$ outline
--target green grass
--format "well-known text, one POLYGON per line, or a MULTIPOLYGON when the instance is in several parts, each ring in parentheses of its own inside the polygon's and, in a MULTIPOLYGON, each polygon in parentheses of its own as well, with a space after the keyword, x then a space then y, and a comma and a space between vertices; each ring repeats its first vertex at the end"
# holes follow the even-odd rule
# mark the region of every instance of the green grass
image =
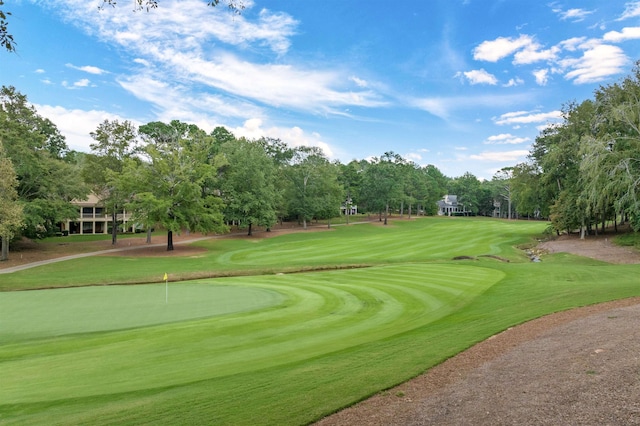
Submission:
POLYGON ((213 240, 197 243, 209 251, 199 259, 140 259, 111 257, 89 258, 0 276, 4 288, 46 287, 52 285, 81 285, 90 279, 89 270, 106 282, 139 279, 147 274, 158 280, 166 270, 172 275, 193 273, 192 269, 267 274, 169 283, 169 303, 165 303, 164 285, 91 287, 0 293, 0 424, 305 424, 417 375, 462 350, 506 328, 544 314, 613 299, 640 295, 637 265, 613 265, 564 254, 548 256, 540 263, 532 263, 514 246, 526 243, 545 229, 545 223, 496 221, 470 218, 433 218, 393 223, 388 227, 365 225, 338 227, 332 232, 291 234, 264 240, 213 240), (344 267, 359 264, 374 267, 273 275, 273 271, 344 267), (455 256, 471 256, 476 260, 452 261, 455 256), (482 254, 511 260, 506 262, 482 254))

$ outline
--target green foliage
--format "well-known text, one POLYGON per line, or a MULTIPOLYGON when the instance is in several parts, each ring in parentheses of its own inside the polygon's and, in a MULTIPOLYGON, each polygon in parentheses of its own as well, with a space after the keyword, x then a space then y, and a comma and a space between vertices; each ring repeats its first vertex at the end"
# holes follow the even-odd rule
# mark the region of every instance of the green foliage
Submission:
MULTIPOLYGON (((8 31, 8 18, 11 14, 10 12, 6 12, 0 9, 0 48, 4 48, 6 51, 11 52, 15 51, 15 41, 12 35, 8 31)), ((4 6, 4 1, 0 0, 0 7, 4 6)))
POLYGON ((76 164, 64 160, 64 155, 68 150, 62 136, 52 122, 41 117, 33 107, 29 105, 27 98, 12 87, 3 86, 0 91, 0 135, 7 157, 12 161, 19 184, 16 189, 20 202, 24 204, 25 227, 23 231, 25 235, 34 238, 50 235, 56 231, 58 222, 77 216, 77 209, 70 204, 71 199, 84 199, 88 191, 85 185, 76 178, 80 173, 76 164))
POLYGON ((0 139, 0 247, 0 260, 8 260, 9 244, 20 228, 23 224, 23 205, 19 203, 16 188, 18 185, 17 177, 12 163, 10 159, 6 157, 3 146, 0 139))
POLYGON ((284 169, 284 175, 287 180, 285 196, 288 204, 287 211, 291 216, 300 220, 306 229, 307 222, 314 218, 323 218, 332 217, 338 214, 340 205, 343 195, 343 191, 337 179, 337 165, 330 163, 319 148, 301 147, 295 150, 292 160, 292 164, 284 169))
POLYGON ((126 207, 132 214, 132 220, 147 226, 158 225, 168 231, 167 250, 173 250, 172 232, 190 231, 205 232, 220 232, 226 230, 222 215, 223 201, 216 195, 217 189, 215 185, 220 160, 216 157, 210 158, 214 139, 196 126, 174 120, 169 124, 154 122, 140 127, 139 131, 146 143, 140 152, 145 158, 144 162, 132 158, 125 162, 122 174, 115 178, 115 185, 120 193, 126 194, 126 207))
POLYGON ((253 225, 263 226, 269 228, 275 224, 277 220, 276 211, 279 195, 276 190, 275 184, 276 168, 274 163, 265 151, 262 144, 241 139, 226 142, 221 148, 223 155, 228 163, 223 170, 221 187, 222 197, 225 203, 224 215, 226 220, 236 221, 242 228, 248 228, 249 235, 251 235, 253 225))

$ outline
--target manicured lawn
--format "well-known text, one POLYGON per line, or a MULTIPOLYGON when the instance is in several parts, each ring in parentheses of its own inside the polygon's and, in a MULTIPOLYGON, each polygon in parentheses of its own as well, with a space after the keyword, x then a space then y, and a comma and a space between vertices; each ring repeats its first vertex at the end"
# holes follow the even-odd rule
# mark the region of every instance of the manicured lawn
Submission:
POLYGON ((545 257, 542 263, 531 263, 514 245, 529 242, 546 227, 546 223, 497 221, 467 218, 445 219, 430 218, 407 222, 392 222, 392 226, 362 225, 337 228, 330 232, 293 234, 259 241, 213 240, 197 243, 209 250, 202 259, 178 259, 88 258, 1 276, 3 289, 83 284, 90 277, 75 270, 91 270, 107 282, 152 276, 158 281, 165 270, 174 275, 190 273, 192 268, 268 274, 169 283, 169 300, 165 303, 164 285, 91 287, 0 293, 0 424, 305 424, 412 377, 464 349, 508 327, 553 311, 640 294, 637 265, 612 265, 563 254, 545 257), (374 265, 367 268, 329 270, 290 274, 271 274, 275 271, 349 266, 374 265), (451 260, 457 256, 471 256, 474 260, 451 260), (71 275, 62 265, 73 266, 71 275))

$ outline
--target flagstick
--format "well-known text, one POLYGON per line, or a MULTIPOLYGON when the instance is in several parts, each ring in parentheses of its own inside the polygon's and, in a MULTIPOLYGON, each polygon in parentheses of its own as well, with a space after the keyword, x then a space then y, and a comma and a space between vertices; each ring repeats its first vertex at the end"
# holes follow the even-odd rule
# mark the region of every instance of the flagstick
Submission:
POLYGON ((164 274, 165 286, 165 302, 167 305, 168 301, 168 274, 166 273, 164 274))

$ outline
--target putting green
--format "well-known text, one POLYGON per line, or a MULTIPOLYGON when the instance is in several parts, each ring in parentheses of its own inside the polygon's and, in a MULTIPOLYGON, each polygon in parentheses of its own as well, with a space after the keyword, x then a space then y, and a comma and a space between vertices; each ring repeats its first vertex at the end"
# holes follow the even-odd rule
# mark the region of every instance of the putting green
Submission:
POLYGON ((149 285, 88 287, 0 293, 0 342, 5 343, 46 337, 134 328, 262 309, 282 303, 283 295, 269 289, 249 287, 217 285, 209 283, 170 283, 149 285))
MULTIPOLYGON (((254 371, 303 360, 394 336, 421 327, 460 309, 503 277, 502 273, 491 269, 461 264, 404 264, 363 269, 284 275, 229 278, 205 281, 195 284, 174 284, 169 291, 169 304, 165 306, 163 286, 147 286, 154 293, 152 304, 148 291, 124 295, 129 287, 98 287, 63 290, 19 293, 24 299, 14 299, 14 313, 41 305, 44 312, 53 312, 63 305, 70 308, 92 300, 127 299, 128 313, 114 325, 108 315, 101 315, 103 326, 96 320, 89 320, 92 315, 89 308, 81 312, 92 325, 85 327, 94 334, 73 335, 81 330, 66 319, 67 329, 57 331, 66 336, 49 338, 56 328, 39 328, 34 324, 46 320, 39 312, 39 321, 25 313, 19 315, 33 330, 48 337, 0 346, 0 400, 9 403, 47 401, 161 388, 254 371), (147 315, 156 322, 168 322, 161 310, 171 309, 172 303, 179 304, 173 322, 141 328, 147 315), (231 308, 225 313, 220 302, 222 289, 231 308), (199 306, 192 315, 201 318, 187 321, 191 304, 199 306), (66 300, 65 295, 78 295, 76 300, 66 300), (180 287, 186 294, 179 296, 180 287), (116 328, 121 330, 96 332, 116 328)), ((114 317, 123 311, 109 310, 114 317)))

